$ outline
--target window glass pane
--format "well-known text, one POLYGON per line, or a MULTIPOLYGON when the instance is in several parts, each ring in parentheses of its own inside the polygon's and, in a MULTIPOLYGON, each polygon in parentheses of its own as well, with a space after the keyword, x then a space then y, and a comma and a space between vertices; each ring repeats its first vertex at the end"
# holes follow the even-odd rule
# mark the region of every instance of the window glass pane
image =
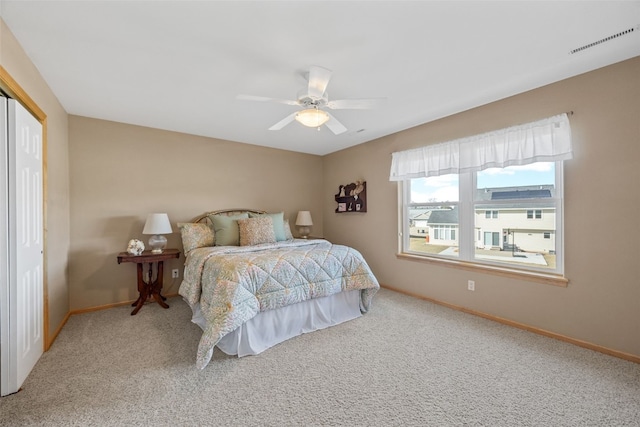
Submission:
POLYGON ((513 166, 505 168, 492 168, 477 173, 476 177, 475 208, 475 228, 481 238, 475 241, 475 260, 480 260, 546 269, 556 269, 555 248, 556 217, 555 212, 555 163, 540 162, 524 166, 513 166), (485 212, 492 208, 492 221, 488 221, 485 212))
POLYGON ((486 194, 478 193, 482 200, 489 198, 496 200, 530 198, 539 198, 554 197, 549 187, 553 188, 555 183, 555 164, 552 162, 539 162, 533 164, 521 166, 512 166, 504 168, 491 168, 477 173, 477 190, 485 190, 486 194), (491 190, 498 190, 495 193, 491 190))
POLYGON ((459 201, 459 180, 458 175, 454 174, 425 178, 411 179, 411 192, 410 197, 412 203, 453 202, 459 201))
POLYGON ((403 238, 402 251, 427 256, 450 257, 482 264, 506 265, 527 270, 562 272, 561 253, 556 257, 556 251, 562 250, 561 227, 557 222, 561 216, 562 192, 556 181, 556 168, 562 174, 562 163, 538 163, 530 165, 488 169, 482 172, 407 180, 403 185, 403 202, 406 215, 402 220, 403 238), (461 192, 465 196, 465 200, 458 199, 461 192), (461 232, 464 247, 460 247, 461 232), (470 215, 463 218, 458 215, 470 215))
POLYGON ((445 256, 458 257, 458 209, 457 204, 450 204, 445 206, 437 205, 432 205, 414 206, 409 209, 409 250, 415 252, 445 256))

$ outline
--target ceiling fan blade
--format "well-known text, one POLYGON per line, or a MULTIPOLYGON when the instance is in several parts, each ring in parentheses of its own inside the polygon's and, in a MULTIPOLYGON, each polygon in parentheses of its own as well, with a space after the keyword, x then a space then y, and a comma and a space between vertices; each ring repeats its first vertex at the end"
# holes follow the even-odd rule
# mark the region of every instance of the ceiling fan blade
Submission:
POLYGON ((328 113, 327 114, 329 115, 330 119, 324 124, 336 135, 338 135, 347 131, 347 128, 341 123, 332 115, 328 113))
POLYGON ((323 67, 315 66, 310 67, 308 82, 308 96, 315 99, 319 99, 323 97, 325 91, 331 77, 332 71, 323 67))
POLYGON ((293 121, 294 121, 297 112, 294 112, 269 128, 269 130, 279 130, 281 129, 293 121))
POLYGON ((237 95, 236 99, 241 100, 253 101, 266 102, 273 102, 280 103, 288 105, 293 105, 295 106, 300 104, 296 101, 292 100, 284 100, 280 99, 249 95, 244 95, 240 94, 242 95, 237 95))
POLYGON ((351 99, 335 100, 328 102, 326 106, 331 109, 372 109, 378 107, 386 101, 386 98, 370 98, 366 99, 351 99))

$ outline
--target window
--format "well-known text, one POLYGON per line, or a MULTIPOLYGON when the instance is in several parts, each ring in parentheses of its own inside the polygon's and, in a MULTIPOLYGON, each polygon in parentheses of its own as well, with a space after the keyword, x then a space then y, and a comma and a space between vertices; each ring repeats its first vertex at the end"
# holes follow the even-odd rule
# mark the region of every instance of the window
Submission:
POLYGON ((456 232, 457 226, 445 225, 438 225, 433 227, 434 236, 434 240, 449 241, 456 242, 456 232))
POLYGON ((560 226, 558 212, 561 205, 562 162, 541 162, 528 165, 486 169, 480 172, 464 174, 412 179, 405 182, 404 196, 406 216, 402 224, 409 224, 415 217, 426 218, 428 227, 426 238, 408 229, 402 233, 406 236, 402 245, 402 252, 419 255, 461 259, 484 264, 503 264, 516 268, 560 272, 557 258, 559 241, 552 239, 560 226), (524 221, 525 215, 527 219, 545 220, 534 223, 524 221), (469 194, 465 201, 464 194, 469 194))
POLYGON ((542 210, 527 210, 527 219, 541 219, 542 217, 542 210))
POLYGON ((497 219, 498 217, 498 211, 496 210, 491 211, 487 210, 486 212, 485 210, 485 218, 490 219, 490 218, 497 219))
MULTIPOLYGON (((411 236, 408 251, 438 253, 457 246, 458 234, 458 175, 445 175, 436 177, 424 178, 413 180, 407 198, 407 218, 414 222, 417 218, 425 220, 428 226, 426 237, 419 235, 414 228, 409 227, 407 234, 411 236)), ((457 256, 457 252, 453 250, 448 251, 450 256, 457 256)))
POLYGON ((484 232, 485 237, 484 239, 484 243, 485 247, 499 247, 499 233, 497 232, 484 232))
POLYGON ((484 233, 483 241, 475 242, 473 260, 477 262, 503 263, 521 268, 557 271, 556 242, 544 236, 555 232, 558 227, 557 207, 561 205, 559 186, 562 181, 562 163, 540 162, 522 166, 512 166, 504 168, 491 168, 475 173, 475 184, 472 197, 475 213, 488 206, 498 207, 499 216, 497 221, 483 221, 481 216, 475 215, 474 228, 484 233), (539 220, 534 223, 523 221, 525 214, 527 219, 539 220))
POLYGON ((451 258, 474 263, 501 266, 517 269, 556 273, 563 272, 562 212, 563 198, 563 161, 572 158, 570 131, 567 115, 561 115, 531 123, 476 136, 406 151, 393 154, 390 180, 399 181, 402 210, 400 217, 400 251, 407 254, 444 259, 451 258), (410 227, 417 217, 427 221, 427 236, 416 235, 410 227))

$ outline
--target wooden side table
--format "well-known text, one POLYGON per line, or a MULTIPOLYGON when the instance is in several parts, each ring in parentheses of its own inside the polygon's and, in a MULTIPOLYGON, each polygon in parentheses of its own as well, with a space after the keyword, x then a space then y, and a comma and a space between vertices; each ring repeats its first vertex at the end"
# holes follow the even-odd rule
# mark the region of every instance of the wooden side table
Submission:
POLYGON ((161 295, 163 283, 163 261, 170 259, 179 258, 180 254, 179 250, 175 249, 166 249, 160 254, 154 254, 149 251, 145 251, 140 255, 132 255, 127 252, 123 252, 119 253, 117 258, 118 264, 125 262, 130 262, 137 263, 137 282, 139 298, 131 305, 137 307, 130 313, 135 316, 147 299, 152 296, 158 304, 164 308, 170 308, 165 302, 166 298, 161 295), (144 281, 143 268, 144 263, 149 263, 148 272, 148 281, 144 281), (152 280, 153 276, 152 265, 157 262, 156 276, 155 280, 152 280))

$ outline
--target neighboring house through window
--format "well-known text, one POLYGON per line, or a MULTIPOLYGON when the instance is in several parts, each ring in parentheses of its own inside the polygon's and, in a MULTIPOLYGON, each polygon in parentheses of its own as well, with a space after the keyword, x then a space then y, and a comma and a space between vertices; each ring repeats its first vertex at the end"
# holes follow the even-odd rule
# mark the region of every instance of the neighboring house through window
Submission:
POLYGON ((561 115, 528 124, 477 136, 407 151, 394 154, 390 179, 398 181, 401 193, 400 238, 399 249, 401 253, 437 258, 451 258, 480 264, 501 265, 518 269, 563 273, 562 215, 563 197, 563 161, 571 157, 570 129, 567 115, 561 115), (457 159, 461 164, 446 164, 451 159, 457 159), (471 164, 463 164, 461 159, 471 159, 471 164), (477 164, 472 163, 477 159, 485 160, 477 164))

